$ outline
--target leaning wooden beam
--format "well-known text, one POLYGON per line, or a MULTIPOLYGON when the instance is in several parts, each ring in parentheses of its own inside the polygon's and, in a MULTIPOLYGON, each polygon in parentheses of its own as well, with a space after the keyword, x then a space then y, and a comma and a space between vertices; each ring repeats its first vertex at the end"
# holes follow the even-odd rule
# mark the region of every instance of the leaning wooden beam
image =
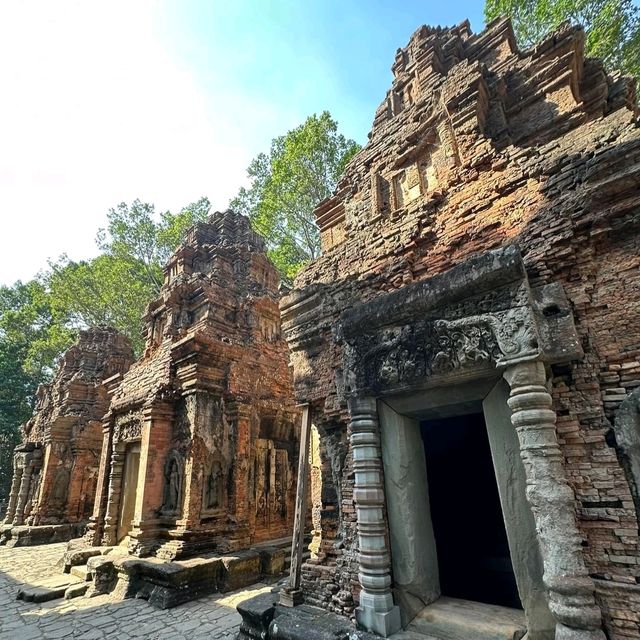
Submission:
POLYGON ((280 592, 280 604, 291 607, 302 603, 303 599, 301 587, 301 576, 302 560, 304 552, 305 529, 307 506, 309 467, 309 452, 311 425, 311 410, 308 403, 301 406, 303 411, 298 472, 298 477, 292 545, 292 558, 290 572, 289 585, 280 592))

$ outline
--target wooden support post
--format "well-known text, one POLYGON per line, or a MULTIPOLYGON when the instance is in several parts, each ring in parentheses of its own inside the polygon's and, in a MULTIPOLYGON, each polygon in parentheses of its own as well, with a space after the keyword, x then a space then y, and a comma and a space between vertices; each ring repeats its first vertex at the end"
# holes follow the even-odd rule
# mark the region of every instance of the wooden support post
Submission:
POLYGON ((301 587, 301 578, 302 558, 304 553, 305 529, 307 510, 308 480, 309 474, 309 454, 311 423, 311 410, 308 403, 303 405, 302 426, 301 430, 297 488, 292 546, 292 558, 290 572, 289 585, 280 592, 280 605, 291 607, 302 603, 303 599, 301 587))

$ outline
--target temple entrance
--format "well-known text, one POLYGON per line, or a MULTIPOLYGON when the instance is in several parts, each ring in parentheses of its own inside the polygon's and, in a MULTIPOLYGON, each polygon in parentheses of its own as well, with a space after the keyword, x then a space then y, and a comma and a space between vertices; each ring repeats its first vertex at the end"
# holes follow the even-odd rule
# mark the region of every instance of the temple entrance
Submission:
POLYGON ((399 606, 403 628, 431 637, 492 638, 521 638, 527 632, 529 640, 552 640, 556 624, 549 610, 535 523, 526 495, 526 482, 517 433, 512 425, 508 384, 494 377, 378 400, 378 409, 391 553, 394 603, 399 606))
POLYGON ((117 536, 117 542, 120 543, 127 537, 132 527, 132 523, 135 513, 135 507, 140 461, 140 443, 131 443, 127 447, 122 479, 117 536))
POLYGON ((515 608, 522 608, 516 584, 484 417, 481 412, 459 416, 422 421, 420 427, 425 453, 431 515, 436 543, 441 592, 444 596, 515 608))

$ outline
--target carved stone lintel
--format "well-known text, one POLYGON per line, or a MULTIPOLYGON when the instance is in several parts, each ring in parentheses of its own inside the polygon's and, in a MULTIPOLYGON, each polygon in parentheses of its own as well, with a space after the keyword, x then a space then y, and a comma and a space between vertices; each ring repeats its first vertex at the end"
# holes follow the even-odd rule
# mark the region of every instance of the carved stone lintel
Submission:
POLYGON ((586 569, 581 548, 581 538, 575 521, 574 494, 565 477, 562 454, 558 444, 555 425, 556 415, 552 407, 552 399, 546 387, 545 366, 540 362, 527 362, 508 367, 504 375, 511 388, 508 404, 512 411, 511 421, 517 431, 527 482, 527 497, 535 519, 544 568, 544 582, 548 590, 550 610, 556 619, 556 640, 583 639, 604 640, 605 636, 601 628, 601 612, 595 601, 593 582, 586 569))
POLYGON ((116 417, 115 421, 114 434, 113 438, 114 442, 118 442, 140 440, 142 433, 143 415, 141 411, 131 411, 116 417))
POLYGON ((394 604, 391 589, 390 558, 386 541, 386 525, 384 517, 384 492, 376 400, 372 398, 351 398, 349 406, 351 416, 350 429, 350 438, 355 476, 354 497, 357 514, 359 546, 359 580, 362 587, 359 607, 356 611, 356 619, 366 629, 387 637, 401 628, 399 608, 394 604))

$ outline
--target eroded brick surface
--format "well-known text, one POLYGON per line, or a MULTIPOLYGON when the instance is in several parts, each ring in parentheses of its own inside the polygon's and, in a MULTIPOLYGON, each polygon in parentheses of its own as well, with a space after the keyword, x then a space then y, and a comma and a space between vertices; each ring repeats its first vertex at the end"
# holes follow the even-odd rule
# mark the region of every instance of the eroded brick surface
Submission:
POLYGON ((508 244, 520 245, 531 286, 562 283, 570 303, 585 357, 566 365, 552 367, 552 391, 566 473, 576 496, 575 507, 589 573, 597 580, 597 591, 611 638, 633 638, 640 633, 638 518, 626 476, 613 445, 612 426, 618 406, 640 383, 640 213, 640 132, 637 125, 633 82, 606 74, 598 61, 583 57, 584 34, 580 29, 564 28, 529 52, 517 52, 509 22, 497 21, 475 36, 465 24, 449 29, 422 27, 396 55, 393 86, 376 112, 369 143, 350 163, 333 197, 317 207, 324 254, 297 277, 294 291, 282 304, 284 326, 291 350, 297 399, 314 403, 314 419, 321 432, 321 502, 322 536, 317 559, 305 565, 305 590, 309 601, 351 615, 359 596, 356 520, 353 502, 353 468, 348 441, 343 342, 339 332, 341 314, 352 306, 441 273, 471 257, 508 244))
POLYGON ((5 521, 5 525, 55 525, 86 522, 92 513, 102 444, 102 418, 107 410, 114 387, 133 361, 133 351, 129 340, 114 329, 103 327, 96 327, 80 332, 78 340, 62 357, 54 380, 38 389, 34 415, 22 428, 22 444, 17 447, 14 459, 14 478, 5 521))

